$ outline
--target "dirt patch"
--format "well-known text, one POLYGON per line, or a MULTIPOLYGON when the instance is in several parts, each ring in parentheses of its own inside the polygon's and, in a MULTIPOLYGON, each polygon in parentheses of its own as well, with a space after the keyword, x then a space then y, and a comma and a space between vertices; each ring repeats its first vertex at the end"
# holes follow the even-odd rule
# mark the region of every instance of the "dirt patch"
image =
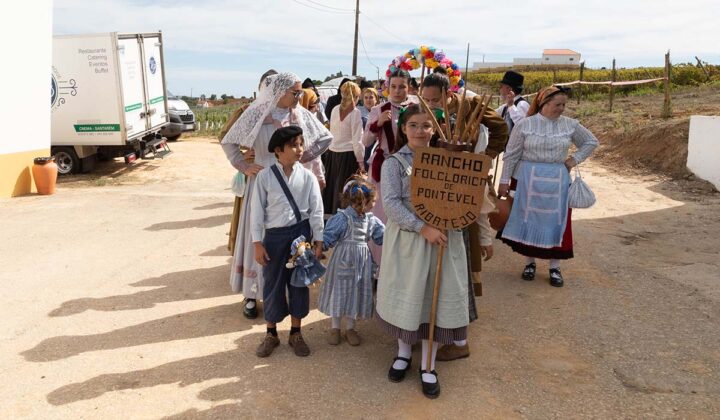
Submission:
POLYGON ((654 174, 673 180, 683 180, 685 184, 691 182, 690 189, 701 191, 715 191, 712 185, 702 180, 696 179, 686 167, 688 150, 689 119, 693 115, 720 115, 720 86, 702 86, 675 90, 672 94, 672 117, 667 119, 660 118, 664 97, 659 94, 620 97, 615 100, 613 111, 608 111, 608 101, 586 101, 579 104, 572 98, 568 103, 567 115, 578 119, 596 135, 600 141, 600 146, 592 158, 598 160, 622 173, 635 175, 654 174))

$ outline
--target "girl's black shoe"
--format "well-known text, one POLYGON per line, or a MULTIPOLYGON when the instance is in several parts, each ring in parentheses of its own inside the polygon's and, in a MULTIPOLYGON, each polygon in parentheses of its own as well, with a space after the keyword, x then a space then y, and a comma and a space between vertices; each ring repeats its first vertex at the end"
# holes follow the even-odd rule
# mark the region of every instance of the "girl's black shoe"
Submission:
POLYGON ((564 282, 560 269, 556 268, 553 268, 549 270, 550 278, 550 282, 551 286, 558 287, 563 287, 564 283, 564 282))
POLYGON ((522 275, 522 279, 527 281, 531 281, 534 280, 535 276, 536 269, 536 265, 535 263, 531 263, 526 265, 523 271, 522 275))
POLYGON ((420 374, 422 389, 423 394, 427 397, 431 399, 437 398, 440 394, 440 385, 437 379, 437 374, 435 370, 429 371, 430 372, 420 370, 420 374), (436 378, 436 382, 432 383, 427 382, 423 381, 422 376, 424 373, 433 374, 436 378))
POLYGON ((392 382, 396 383, 401 382, 405 378, 406 372, 410 369, 411 365, 411 358, 396 357, 393 361, 393 366, 392 364, 390 368, 388 374, 388 379, 392 382), (395 369, 393 367, 395 361, 400 360, 407 362, 406 368, 401 370, 395 369))

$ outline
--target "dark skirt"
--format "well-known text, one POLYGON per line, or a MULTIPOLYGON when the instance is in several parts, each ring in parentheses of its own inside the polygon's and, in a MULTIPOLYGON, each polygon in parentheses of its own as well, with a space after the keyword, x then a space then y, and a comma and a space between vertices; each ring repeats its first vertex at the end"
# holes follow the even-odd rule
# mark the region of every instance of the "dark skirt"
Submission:
MULTIPOLYGON (((574 257, 573 248, 573 242, 571 218, 572 209, 568 208, 566 227, 563 236, 560 246, 551 248, 542 248, 531 246, 517 242, 508 239, 502 238, 502 230, 498 231, 496 237, 509 246, 515 252, 528 257, 543 259, 570 259, 574 257)), ((512 178, 510 189, 514 191, 518 182, 512 178)))
POLYGON ((358 171, 359 167, 354 152, 339 152, 327 151, 323 156, 323 163, 325 167, 325 174, 326 186, 322 193, 325 214, 335 214, 340 205, 342 189, 349 178, 358 171))
MULTIPOLYGON (((429 336, 429 324, 425 323, 421 324, 418 330, 411 331, 400 328, 385 321, 376 311, 375 317, 381 329, 386 333, 411 345, 416 343, 421 340, 427 340, 429 336)), ((443 344, 453 344, 454 341, 459 341, 467 339, 467 326, 452 329, 435 326, 434 333, 434 341, 443 344)))

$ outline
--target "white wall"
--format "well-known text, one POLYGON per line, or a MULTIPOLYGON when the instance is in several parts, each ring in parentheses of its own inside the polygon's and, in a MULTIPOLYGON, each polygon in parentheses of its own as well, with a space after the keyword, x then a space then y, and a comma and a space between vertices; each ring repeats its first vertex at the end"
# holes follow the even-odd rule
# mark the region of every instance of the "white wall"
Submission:
POLYGON ((6 154, 50 148, 50 129, 51 109, 50 104, 52 41, 52 0, 34 0, 6 3, 0 16, 0 35, 3 59, 0 68, 0 79, 2 83, 2 99, 0 103, 0 114, 4 120, 0 134, 0 154, 6 154))
POLYGON ((572 55, 547 55, 543 54, 542 63, 548 65, 580 65, 580 54, 572 55))
POLYGON ((690 123, 688 145, 688 151, 687 168, 697 176, 710 182, 718 189, 720 189, 720 158, 720 116, 691 116, 690 123))

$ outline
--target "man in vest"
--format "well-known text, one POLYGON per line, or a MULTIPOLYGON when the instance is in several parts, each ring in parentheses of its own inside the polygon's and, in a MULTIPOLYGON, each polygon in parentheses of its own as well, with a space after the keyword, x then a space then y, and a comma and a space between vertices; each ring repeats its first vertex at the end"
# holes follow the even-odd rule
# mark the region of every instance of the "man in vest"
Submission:
POLYGON ((495 111, 504 119, 508 126, 510 133, 516 124, 526 116, 530 106, 529 102, 521 96, 523 90, 524 76, 517 72, 511 70, 505 73, 500 83, 499 91, 502 99, 506 102, 495 111))

